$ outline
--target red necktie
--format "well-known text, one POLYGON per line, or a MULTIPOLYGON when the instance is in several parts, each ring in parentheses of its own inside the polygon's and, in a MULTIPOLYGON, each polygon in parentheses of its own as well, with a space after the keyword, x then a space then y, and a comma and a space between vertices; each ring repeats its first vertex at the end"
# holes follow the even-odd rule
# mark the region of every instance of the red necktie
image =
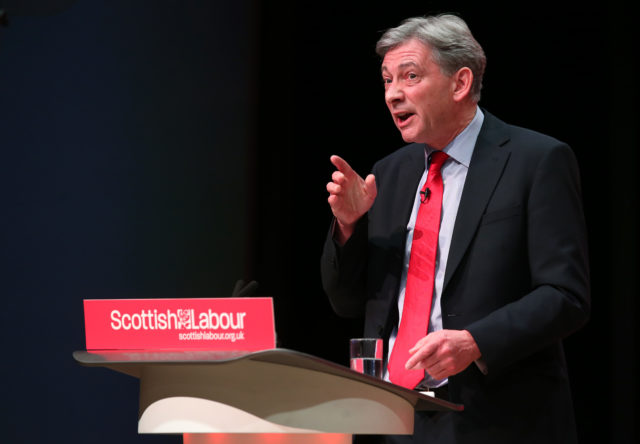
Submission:
POLYGON ((393 383, 412 389, 424 378, 424 370, 405 370, 405 364, 410 355, 409 351, 419 339, 426 336, 430 317, 435 275, 435 266, 443 196, 443 183, 440 168, 449 156, 439 150, 432 153, 426 182, 421 192, 421 203, 419 207, 413 234, 401 322, 398 329, 398 333, 389 362, 389 373, 390 379, 393 383))

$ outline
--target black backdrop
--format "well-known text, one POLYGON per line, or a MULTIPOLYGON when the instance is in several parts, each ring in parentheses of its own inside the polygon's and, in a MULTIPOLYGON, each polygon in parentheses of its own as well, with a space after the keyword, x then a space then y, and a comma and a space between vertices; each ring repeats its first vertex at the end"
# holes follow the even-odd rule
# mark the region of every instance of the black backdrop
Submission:
POLYGON ((460 12, 487 52, 488 66, 481 105, 505 120, 550 134, 572 145, 581 166, 591 252, 593 312, 591 323, 565 341, 581 442, 637 442, 637 328, 635 324, 638 263, 636 189, 638 93, 633 55, 639 35, 621 1, 593 6, 530 2, 500 8, 469 2, 427 2, 410 6, 360 1, 286 2, 257 1, 111 1, 81 0, 59 11, 38 11, 35 2, 0 2, 9 12, 9 27, 0 28, 0 125, 2 220, 1 334, 4 353, 1 367, 3 434, 7 442, 177 442, 177 438, 136 435, 136 380, 104 370, 80 368, 71 360, 71 351, 84 348, 81 299, 111 297, 181 297, 228 296, 236 279, 257 279, 261 294, 274 297, 279 345, 346 364, 346 339, 360 333, 360 324, 334 317, 319 285, 319 256, 330 218, 324 187, 331 174, 330 154, 341 154, 363 175, 381 156, 403 144, 386 111, 373 47, 381 32, 406 17, 433 12, 460 12))

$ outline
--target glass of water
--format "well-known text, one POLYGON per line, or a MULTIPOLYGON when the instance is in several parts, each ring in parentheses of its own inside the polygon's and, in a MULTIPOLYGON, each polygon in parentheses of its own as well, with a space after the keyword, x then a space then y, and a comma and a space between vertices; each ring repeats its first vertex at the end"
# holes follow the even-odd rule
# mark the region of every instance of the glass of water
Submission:
POLYGON ((382 379, 382 371, 383 343, 382 339, 376 338, 356 338, 350 340, 350 368, 361 373, 382 379))

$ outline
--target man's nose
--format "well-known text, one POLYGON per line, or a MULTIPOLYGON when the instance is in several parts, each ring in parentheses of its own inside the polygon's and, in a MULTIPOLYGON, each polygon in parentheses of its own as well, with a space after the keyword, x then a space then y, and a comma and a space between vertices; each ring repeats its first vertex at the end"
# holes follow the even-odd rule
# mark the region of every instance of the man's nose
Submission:
POLYGON ((403 89, 399 86, 397 82, 391 82, 388 86, 385 92, 385 100, 387 104, 392 104, 402 100, 403 96, 403 89))

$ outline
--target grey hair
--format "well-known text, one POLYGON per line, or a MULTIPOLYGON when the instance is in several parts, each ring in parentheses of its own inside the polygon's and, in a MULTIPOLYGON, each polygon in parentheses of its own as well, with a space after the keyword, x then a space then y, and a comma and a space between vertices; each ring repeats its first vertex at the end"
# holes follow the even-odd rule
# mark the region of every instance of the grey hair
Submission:
POLYGON ((447 14, 410 18, 403 21, 400 25, 385 32, 376 44, 376 53, 382 58, 392 49, 413 39, 417 39, 431 48, 433 60, 440 68, 445 75, 449 76, 466 66, 473 72, 473 81, 471 89, 472 97, 476 102, 480 100, 482 81, 486 65, 486 56, 480 44, 476 41, 464 20, 454 15, 447 14))

